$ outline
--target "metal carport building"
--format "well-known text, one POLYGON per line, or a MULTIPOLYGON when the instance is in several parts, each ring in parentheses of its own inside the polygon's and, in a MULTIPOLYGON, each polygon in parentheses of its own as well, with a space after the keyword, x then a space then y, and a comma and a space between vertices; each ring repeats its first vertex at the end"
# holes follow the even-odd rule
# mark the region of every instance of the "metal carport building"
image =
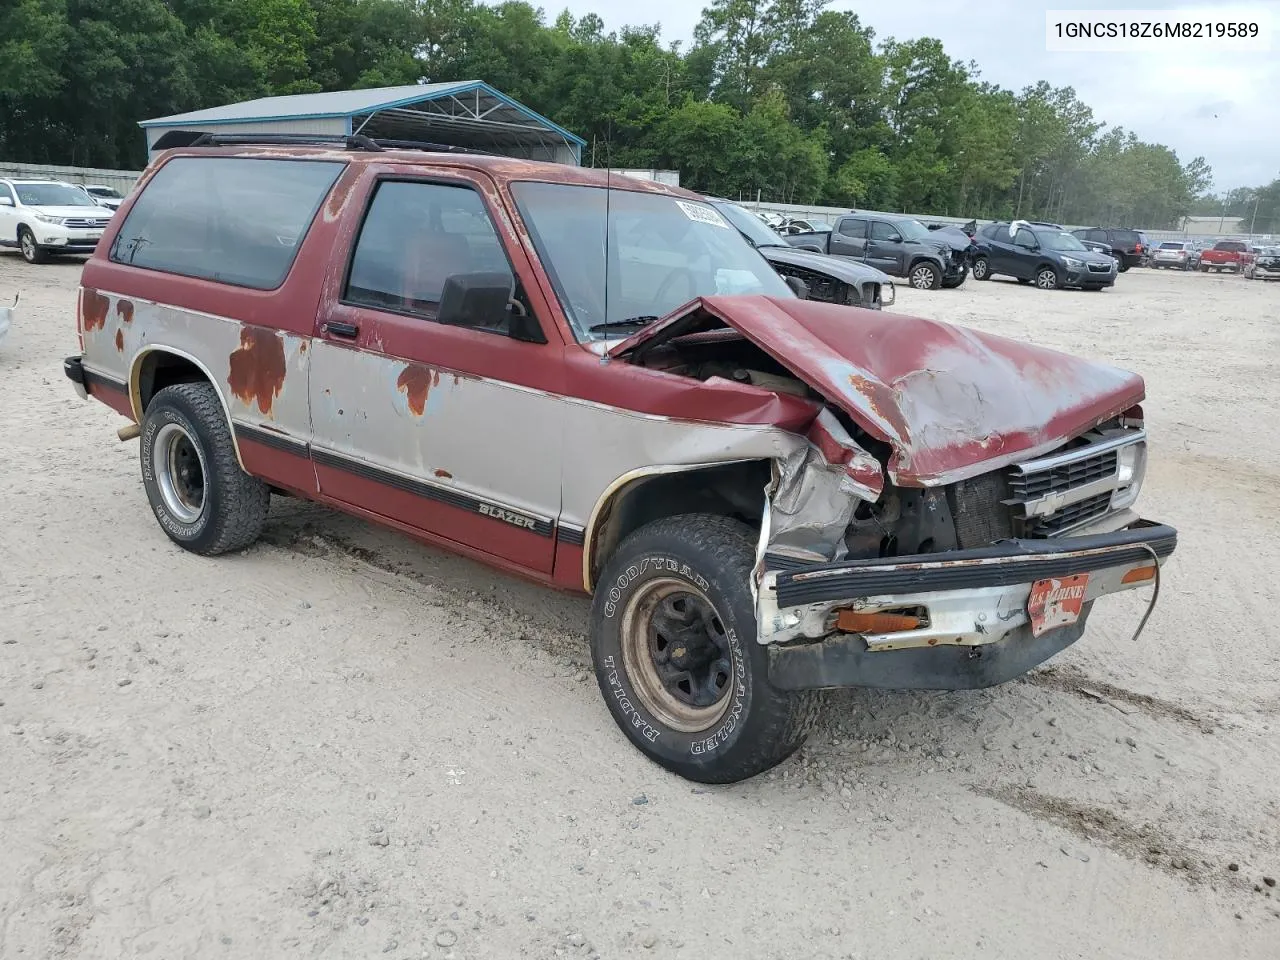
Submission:
POLYGON ((150 152, 161 136, 173 130, 236 133, 348 135, 358 133, 374 138, 432 141, 530 159, 579 164, 585 141, 481 81, 451 82, 262 98, 188 113, 142 121, 150 152))

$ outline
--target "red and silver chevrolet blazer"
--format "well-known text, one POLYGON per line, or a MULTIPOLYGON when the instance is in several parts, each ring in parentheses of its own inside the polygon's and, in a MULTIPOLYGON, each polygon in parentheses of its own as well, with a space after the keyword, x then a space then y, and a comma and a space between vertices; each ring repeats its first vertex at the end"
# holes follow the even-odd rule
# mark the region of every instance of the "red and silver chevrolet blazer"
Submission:
POLYGON ((1134 513, 1147 459, 1140 376, 1049 350, 929 320, 806 300, 802 282, 784 281, 713 207, 689 192, 585 169, 508 158, 393 148, 362 138, 306 145, 208 136, 160 155, 112 221, 84 273, 77 320, 83 350, 64 365, 75 386, 131 420, 121 437, 139 437, 143 487, 163 531, 185 548, 208 556, 249 547, 264 526, 272 493, 315 500, 551 586, 593 595, 590 641, 599 688, 624 734, 652 760, 695 781, 740 781, 778 763, 804 742, 824 687, 959 688, 989 686, 1023 674, 1079 639, 1097 598, 1151 583, 1176 545, 1176 531, 1134 513))

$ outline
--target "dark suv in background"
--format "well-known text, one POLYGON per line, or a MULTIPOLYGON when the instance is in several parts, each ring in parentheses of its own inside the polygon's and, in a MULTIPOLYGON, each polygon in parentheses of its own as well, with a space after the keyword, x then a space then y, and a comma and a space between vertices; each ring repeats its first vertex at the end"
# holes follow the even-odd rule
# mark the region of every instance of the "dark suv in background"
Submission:
POLYGON ((986 280, 997 274, 1013 277, 1023 283, 1034 282, 1041 290, 1072 286, 1095 290, 1114 285, 1118 261, 1111 256, 1090 250, 1077 237, 1055 225, 1015 220, 1013 224, 998 222, 982 227, 976 238, 977 252, 973 260, 972 273, 976 280, 986 280))
POLYGON ((1125 272, 1131 267, 1140 265, 1145 261, 1149 246, 1143 234, 1137 230, 1095 227, 1084 229, 1079 229, 1072 232, 1077 239, 1110 245, 1119 266, 1119 272, 1125 272))

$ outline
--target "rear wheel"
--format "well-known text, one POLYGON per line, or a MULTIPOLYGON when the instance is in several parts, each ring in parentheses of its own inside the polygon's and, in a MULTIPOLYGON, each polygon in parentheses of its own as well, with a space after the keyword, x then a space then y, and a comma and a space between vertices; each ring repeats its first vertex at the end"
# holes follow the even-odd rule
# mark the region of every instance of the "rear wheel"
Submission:
POLYGON ((914 288, 924 290, 936 290, 940 288, 942 280, 941 271, 932 263, 925 261, 913 265, 909 272, 909 283, 914 288))
POLYGON ((593 600, 590 641, 596 678, 611 714, 629 740, 650 759, 687 779, 714 784, 744 780, 779 764, 803 743, 818 712, 819 694, 776 690, 768 680, 768 648, 756 642, 755 607, 750 588, 756 537, 749 527, 729 518, 707 515, 687 515, 656 521, 628 536, 605 567, 593 600))
POLYGON ((241 471, 224 411, 213 387, 207 383, 185 383, 161 389, 148 406, 142 424, 140 455, 144 486, 156 518, 168 536, 185 549, 209 556, 244 548, 257 539, 268 513, 270 490, 264 482, 241 471))
POLYGON ((975 279, 981 281, 989 280, 991 276, 989 262, 986 257, 978 257, 974 262, 972 268, 972 274, 975 279))
POLYGON ((1118 265, 1118 270, 1120 273, 1127 272, 1130 268, 1130 266, 1125 259, 1122 258, 1117 261, 1118 265))

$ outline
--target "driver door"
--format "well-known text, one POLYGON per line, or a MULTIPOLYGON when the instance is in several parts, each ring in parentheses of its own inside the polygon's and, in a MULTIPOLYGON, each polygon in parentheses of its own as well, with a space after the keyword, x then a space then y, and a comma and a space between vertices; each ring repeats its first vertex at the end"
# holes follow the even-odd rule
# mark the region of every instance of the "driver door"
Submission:
POLYGON ((901 276, 905 274, 903 235, 891 224, 884 221, 872 221, 870 227, 870 236, 867 246, 867 262, 872 266, 892 275, 901 276))
POLYGON ((493 209, 501 202, 489 181, 460 171, 409 177, 399 167, 362 182, 365 195, 348 204, 343 231, 351 248, 334 254, 317 323, 309 385, 313 432, 312 454, 321 493, 387 519, 484 552, 529 570, 551 572, 561 493, 563 347, 557 329, 538 320, 546 308, 539 296, 530 297, 532 270, 520 246, 497 226, 510 220, 493 209))

